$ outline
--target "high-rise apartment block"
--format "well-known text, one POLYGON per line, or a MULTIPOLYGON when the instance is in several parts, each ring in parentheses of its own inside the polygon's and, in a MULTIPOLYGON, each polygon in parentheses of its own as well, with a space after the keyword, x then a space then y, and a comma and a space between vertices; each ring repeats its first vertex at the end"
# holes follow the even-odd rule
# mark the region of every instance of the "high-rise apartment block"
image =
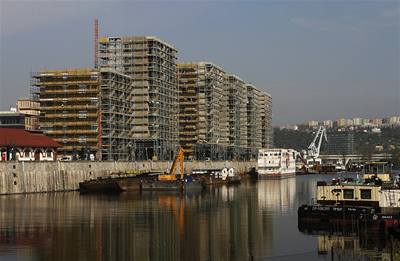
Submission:
POLYGON ((219 67, 211 63, 200 62, 198 63, 182 63, 178 64, 179 102, 179 140, 186 152, 190 157, 203 158, 226 159, 225 155, 228 143, 228 137, 229 133, 228 124, 228 99, 225 79, 225 72, 219 67))
POLYGON ((40 129, 64 146, 59 150, 61 156, 89 159, 93 155, 102 160, 171 160, 175 154, 178 143, 184 148, 186 157, 201 160, 244 160, 256 157, 259 148, 272 146, 271 99, 270 95, 210 62, 177 63, 177 50, 169 44, 157 38, 148 36, 133 36, 129 37, 103 37, 96 40, 96 69, 45 70, 32 75, 35 100, 40 101, 40 129))
POLYGON ((131 138, 133 115, 132 116, 133 97, 132 79, 128 76, 106 69, 99 70, 91 69, 71 69, 69 70, 47 70, 32 74, 35 98, 40 102, 40 115, 39 122, 41 131, 64 146, 59 149, 59 155, 72 158, 77 157, 88 159, 92 155, 99 159, 108 160, 129 160, 130 153, 129 146, 131 138))
POLYGON ((228 91, 228 113, 229 133, 228 137, 229 141, 228 154, 228 158, 233 159, 246 159, 248 151, 247 142, 247 97, 247 87, 245 82, 239 77, 235 75, 228 75, 227 78, 226 83, 228 91))
POLYGON ((189 157, 202 160, 207 159, 217 160, 238 159, 248 159, 256 156, 258 148, 272 146, 271 105, 271 96, 259 90, 253 85, 246 83, 237 76, 226 73, 221 67, 209 62, 178 63, 179 101, 179 141, 189 157))
POLYGON ((133 86, 134 88, 132 98, 134 103, 133 112, 132 131, 134 139, 133 145, 134 155, 135 159, 159 159, 163 160, 172 158, 174 154, 176 145, 178 144, 178 103, 177 70, 176 62, 177 58, 177 50, 172 46, 154 37, 146 36, 134 36, 130 37, 104 37, 99 39, 99 64, 100 68, 108 68, 127 75, 133 79, 133 86))

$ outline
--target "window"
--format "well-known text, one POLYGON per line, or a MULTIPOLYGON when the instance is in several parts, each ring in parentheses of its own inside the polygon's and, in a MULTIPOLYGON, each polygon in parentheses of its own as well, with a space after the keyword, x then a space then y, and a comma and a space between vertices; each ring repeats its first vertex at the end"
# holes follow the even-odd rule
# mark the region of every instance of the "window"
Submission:
POLYGON ((344 189, 343 192, 343 198, 346 199, 353 199, 354 197, 354 190, 352 189, 344 189))
POLYGON ((369 189, 361 189, 360 191, 361 199, 369 199, 373 198, 371 196, 371 190, 369 189))

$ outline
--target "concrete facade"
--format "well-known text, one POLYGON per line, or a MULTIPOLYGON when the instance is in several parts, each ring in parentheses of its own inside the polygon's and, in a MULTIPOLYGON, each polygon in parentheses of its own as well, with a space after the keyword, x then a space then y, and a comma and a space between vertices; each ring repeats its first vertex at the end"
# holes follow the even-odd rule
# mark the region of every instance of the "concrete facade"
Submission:
MULTIPOLYGON (((72 162, 18 162, 0 162, 0 194, 15 194, 24 193, 47 192, 65 191, 76 190, 79 188, 79 182, 89 179, 93 179, 102 176, 109 175, 112 173, 130 171, 165 171, 169 169, 172 163, 167 161, 153 161, 131 162, 94 162, 90 161, 72 162)), ((185 163, 185 172, 190 172, 194 169, 200 168, 204 169, 209 168, 214 168, 233 167, 237 173, 244 173, 256 166, 256 161, 242 162, 221 161, 217 162, 209 161, 202 162, 193 161, 185 163)))

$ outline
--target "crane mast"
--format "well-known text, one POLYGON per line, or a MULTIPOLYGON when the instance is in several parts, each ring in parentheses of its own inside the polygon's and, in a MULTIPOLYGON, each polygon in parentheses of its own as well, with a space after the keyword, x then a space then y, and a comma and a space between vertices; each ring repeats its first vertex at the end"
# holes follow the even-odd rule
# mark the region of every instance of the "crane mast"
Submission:
POLYGON ((322 138, 324 137, 327 142, 326 128, 322 126, 320 126, 313 140, 309 146, 308 149, 307 154, 307 158, 314 158, 314 159, 319 157, 321 145, 322 143, 322 138), (318 145, 316 145, 317 139, 318 141, 318 145))

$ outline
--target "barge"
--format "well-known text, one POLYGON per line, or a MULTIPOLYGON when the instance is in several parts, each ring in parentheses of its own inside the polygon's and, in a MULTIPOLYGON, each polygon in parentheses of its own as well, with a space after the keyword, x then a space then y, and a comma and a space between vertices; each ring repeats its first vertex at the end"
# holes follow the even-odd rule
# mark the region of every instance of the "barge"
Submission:
POLYGON ((134 175, 123 173, 114 173, 108 176, 99 177, 96 179, 85 180, 84 182, 79 182, 79 189, 81 193, 117 193, 125 191, 139 191, 141 188, 141 182, 146 181, 154 180, 156 176, 161 173, 153 172, 151 173, 145 173, 134 175))
POLYGON ((385 162, 367 164, 362 179, 342 178, 338 178, 334 179, 329 183, 323 181, 317 182, 317 204, 311 205, 302 205, 298 210, 298 214, 299 222, 306 223, 317 223, 321 222, 330 223, 343 223, 343 224, 362 221, 367 224, 373 227, 388 228, 398 227, 400 223, 400 184, 399 177, 393 175, 389 169, 389 164, 385 162))
POLYGON ((232 168, 225 168, 221 169, 195 169, 193 170, 191 175, 202 182, 205 186, 212 185, 222 185, 226 184, 227 185, 240 184, 241 180, 241 177, 234 172, 236 171, 232 168))

